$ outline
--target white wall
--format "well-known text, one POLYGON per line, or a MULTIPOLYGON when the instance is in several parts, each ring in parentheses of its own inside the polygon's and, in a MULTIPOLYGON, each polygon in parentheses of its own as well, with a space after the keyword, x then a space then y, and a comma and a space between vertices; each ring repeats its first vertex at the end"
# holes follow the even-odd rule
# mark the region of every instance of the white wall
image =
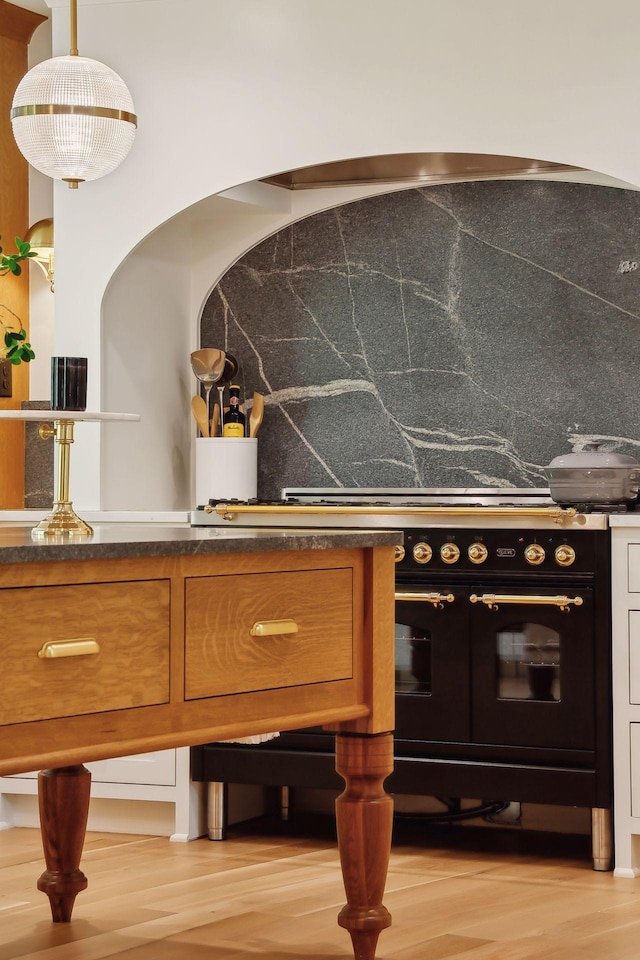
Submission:
MULTIPOLYGON (((640 185, 640 136, 636 99, 640 86, 639 31, 635 0, 541 0, 532 6, 507 0, 303 0, 80 0, 79 52, 103 60, 123 75, 132 92, 140 121, 136 142, 126 162, 110 176, 72 192, 59 183, 55 188, 56 260, 56 352, 90 357, 89 406, 111 410, 138 403, 142 417, 135 449, 105 440, 110 426, 91 427, 73 452, 72 494, 76 507, 133 506, 144 495, 156 510, 189 505, 189 493, 174 462, 186 459, 193 431, 188 417, 176 416, 176 399, 184 411, 194 384, 184 383, 185 360, 196 344, 197 321, 212 263, 227 265, 246 249, 246 237, 297 216, 305 201, 284 199, 281 212, 250 206, 253 225, 245 235, 226 211, 195 219, 176 247, 164 248, 164 224, 203 199, 275 172, 321 162, 374 154, 435 151, 503 154, 569 163, 640 185), (134 359, 123 350, 125 336, 143 348, 153 338, 154 363, 164 351, 161 382, 139 393, 119 386, 135 382, 134 359), (108 287, 120 263, 155 230, 154 247, 141 247, 108 287), (185 293, 183 271, 174 261, 191 269, 192 290, 185 293), (111 455, 101 468, 100 428, 111 455), (156 430, 162 414, 171 429, 156 430)), ((69 44, 67 0, 49 0, 54 9, 54 52, 63 53, 69 44)))

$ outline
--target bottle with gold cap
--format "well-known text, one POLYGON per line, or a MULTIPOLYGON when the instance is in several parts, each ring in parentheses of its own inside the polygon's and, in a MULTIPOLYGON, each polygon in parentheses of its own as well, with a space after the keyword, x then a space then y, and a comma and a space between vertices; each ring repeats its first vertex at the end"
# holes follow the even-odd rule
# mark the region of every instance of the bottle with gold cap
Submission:
POLYGON ((240 386, 232 383, 229 387, 229 409, 224 413, 223 437, 236 438, 243 438, 245 435, 245 430, 246 418, 241 409, 240 394, 240 386))

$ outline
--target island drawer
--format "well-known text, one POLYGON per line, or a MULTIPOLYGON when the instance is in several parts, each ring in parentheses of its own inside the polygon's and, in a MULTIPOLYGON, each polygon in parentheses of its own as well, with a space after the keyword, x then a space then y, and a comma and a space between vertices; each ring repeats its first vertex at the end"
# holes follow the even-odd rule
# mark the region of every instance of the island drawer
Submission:
POLYGON ((110 583, 88 583, 56 586, 8 588, 0 591, 3 626, 3 694, 0 704, 0 725, 86 714, 169 702, 169 580, 143 580, 110 583))
POLYGON ((186 582, 185 700, 345 679, 353 674, 353 581, 351 567, 238 575, 188 578, 186 582))

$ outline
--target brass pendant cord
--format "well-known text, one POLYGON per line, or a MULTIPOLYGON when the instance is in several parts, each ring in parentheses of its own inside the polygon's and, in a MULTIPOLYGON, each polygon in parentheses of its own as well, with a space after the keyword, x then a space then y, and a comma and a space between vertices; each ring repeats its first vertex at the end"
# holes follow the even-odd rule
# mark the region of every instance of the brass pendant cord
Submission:
POLYGON ((77 0, 70 0, 70 56, 78 56, 77 37, 77 0))

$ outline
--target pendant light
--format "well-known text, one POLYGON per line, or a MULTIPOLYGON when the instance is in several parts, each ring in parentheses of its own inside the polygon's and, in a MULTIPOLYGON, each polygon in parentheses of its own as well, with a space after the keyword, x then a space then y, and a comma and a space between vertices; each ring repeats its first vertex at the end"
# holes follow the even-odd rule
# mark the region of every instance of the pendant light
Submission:
POLYGON ((77 0, 70 0, 70 55, 46 60, 33 68, 23 78, 16 89, 10 114, 15 139, 19 149, 31 165, 49 177, 67 182, 71 188, 76 188, 80 182, 98 179, 114 170, 126 157, 134 140, 137 121, 131 96, 122 78, 109 67, 97 61, 79 56, 77 48, 77 0))

